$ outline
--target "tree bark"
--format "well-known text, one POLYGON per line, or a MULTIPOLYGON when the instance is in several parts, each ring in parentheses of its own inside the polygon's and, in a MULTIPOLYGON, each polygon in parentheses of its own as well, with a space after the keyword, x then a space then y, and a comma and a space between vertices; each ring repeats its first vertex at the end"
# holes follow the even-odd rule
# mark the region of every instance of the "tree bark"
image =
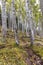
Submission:
POLYGON ((3 41, 7 40, 6 39, 7 28, 7 24, 6 17, 7 17, 6 14, 6 0, 2 0, 2 29, 3 41))
POLYGON ((32 26, 32 13, 30 7, 28 7, 30 4, 28 0, 26 0, 26 8, 27 20, 29 27, 29 32, 31 45, 33 45, 34 41, 34 34, 32 26))
POLYGON ((12 18, 11 16, 12 22, 12 29, 14 32, 15 36, 16 44, 19 44, 18 35, 18 34, 17 30, 18 32, 17 28, 16 19, 16 15, 15 6, 14 8, 15 3, 14 0, 12 0, 11 3, 11 12, 12 18))

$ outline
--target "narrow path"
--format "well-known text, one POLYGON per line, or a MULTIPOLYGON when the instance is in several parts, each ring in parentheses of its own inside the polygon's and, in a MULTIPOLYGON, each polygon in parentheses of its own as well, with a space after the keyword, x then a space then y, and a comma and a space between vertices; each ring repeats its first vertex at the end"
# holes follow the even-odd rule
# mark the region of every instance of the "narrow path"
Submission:
POLYGON ((43 60, 41 60, 41 59, 38 55, 37 56, 35 52, 34 54, 34 52, 31 48, 27 49, 29 48, 26 48, 27 54, 28 52, 28 57, 26 61, 27 63, 27 65, 43 65, 43 60))

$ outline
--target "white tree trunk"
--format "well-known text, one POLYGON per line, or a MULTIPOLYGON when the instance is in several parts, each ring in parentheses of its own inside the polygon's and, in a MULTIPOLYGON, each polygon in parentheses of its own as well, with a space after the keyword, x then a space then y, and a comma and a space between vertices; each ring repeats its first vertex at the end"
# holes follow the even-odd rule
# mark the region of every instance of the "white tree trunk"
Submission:
POLYGON ((2 28, 3 40, 5 41, 7 30, 7 26, 6 15, 6 0, 2 0, 2 28))
POLYGON ((14 0, 12 0, 11 3, 11 14, 12 26, 12 31, 14 31, 15 35, 15 39, 17 44, 19 44, 18 35, 17 28, 16 19, 16 15, 15 6, 14 8, 15 3, 14 0))
POLYGON ((15 3, 14 0, 12 0, 11 3, 11 14, 12 26, 12 32, 14 29, 15 26, 16 28, 16 15, 15 6, 14 8, 15 3))
POLYGON ((34 33, 32 27, 32 13, 30 9, 30 7, 27 7, 31 4, 30 3, 28 0, 24 1, 26 2, 26 10, 27 16, 27 20, 29 27, 29 34, 30 34, 31 46, 34 42, 34 33))

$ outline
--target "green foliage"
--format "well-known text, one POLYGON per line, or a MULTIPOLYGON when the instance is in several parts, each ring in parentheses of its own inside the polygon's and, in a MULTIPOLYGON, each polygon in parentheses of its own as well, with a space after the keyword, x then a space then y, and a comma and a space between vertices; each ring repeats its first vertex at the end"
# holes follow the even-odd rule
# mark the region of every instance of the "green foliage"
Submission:
POLYGON ((30 0, 31 5, 34 5, 36 2, 36 0, 30 0))
MULTIPOLYGON (((40 10, 40 6, 38 4, 36 4, 36 0, 30 0, 30 8, 31 8, 33 15, 33 20, 35 20, 36 21, 36 24, 39 22, 39 19, 41 19, 42 18, 42 15, 41 12, 39 11, 40 10), (36 4, 36 5, 35 4, 36 4)), ((25 16, 26 16, 26 11, 25 11, 25 0, 14 0, 15 1, 15 5, 14 5, 17 13, 16 14, 17 16, 20 14, 22 15, 22 18, 24 22, 25 16)), ((6 0, 7 4, 6 4, 6 10, 7 10, 7 12, 10 11, 10 7, 11 7, 11 0, 6 0)), ((1 11, 1 10, 0 11, 1 11)))
MULTIPOLYGON (((15 0, 15 6, 14 4, 15 7, 16 13, 17 11, 16 15, 18 16, 20 13, 22 15, 22 19, 26 18, 25 17, 25 7, 24 9, 25 4, 25 0, 15 0)), ((8 9, 11 7, 11 0, 7 0, 7 4, 8 3, 6 6, 7 8, 7 12, 11 10, 8 9)))
MULTIPOLYGON (((14 4, 16 11, 17 12, 16 15, 18 16, 20 14, 22 15, 22 18, 24 20, 26 15, 26 12, 24 7, 25 7, 25 0, 15 0, 15 5, 14 4)), ((36 21, 37 24, 39 19, 40 19, 41 16, 41 12, 39 10, 40 9, 40 6, 38 4, 36 4, 36 0, 30 0, 30 3, 31 3, 30 8, 32 9, 32 12, 33 12, 33 19, 36 21), (36 5, 35 4, 36 4, 36 5)), ((7 12, 10 11, 9 9, 11 7, 11 0, 6 0, 7 1, 6 8, 7 8, 7 12)))
POLYGON ((36 4, 36 0, 31 0, 30 3, 31 3, 31 7, 33 14, 33 18, 36 22, 37 25, 42 16, 41 11, 39 11, 40 9, 40 5, 38 4, 36 4))

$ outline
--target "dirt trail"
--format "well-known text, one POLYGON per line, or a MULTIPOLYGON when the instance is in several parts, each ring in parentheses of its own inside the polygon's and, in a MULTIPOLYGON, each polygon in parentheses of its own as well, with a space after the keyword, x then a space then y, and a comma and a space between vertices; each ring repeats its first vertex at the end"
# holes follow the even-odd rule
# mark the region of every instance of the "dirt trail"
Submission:
POLYGON ((43 60, 41 60, 41 59, 38 55, 37 56, 35 52, 34 54, 34 52, 31 48, 27 49, 26 47, 26 50, 28 54, 28 58, 26 59, 27 65, 43 65, 43 60))

